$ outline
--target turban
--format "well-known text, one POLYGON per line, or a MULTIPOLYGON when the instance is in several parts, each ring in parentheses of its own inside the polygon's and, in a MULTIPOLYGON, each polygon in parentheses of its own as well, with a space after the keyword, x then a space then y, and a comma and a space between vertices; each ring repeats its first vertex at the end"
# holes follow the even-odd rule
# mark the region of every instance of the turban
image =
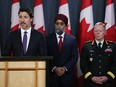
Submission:
POLYGON ((54 24, 57 20, 61 20, 65 23, 66 27, 68 23, 68 18, 64 15, 62 14, 59 14, 55 17, 54 24))

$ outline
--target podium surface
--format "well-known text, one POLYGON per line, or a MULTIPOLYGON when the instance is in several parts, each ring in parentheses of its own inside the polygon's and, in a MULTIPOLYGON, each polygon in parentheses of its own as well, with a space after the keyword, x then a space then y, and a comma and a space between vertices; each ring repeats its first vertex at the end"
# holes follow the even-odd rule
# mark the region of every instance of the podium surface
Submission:
POLYGON ((50 56, 46 56, 30 57, 20 57, 16 56, 18 57, 1 57, 0 60, 0 87, 46 87, 46 76, 47 78, 46 72, 48 67, 47 62, 51 59, 53 58, 50 56))

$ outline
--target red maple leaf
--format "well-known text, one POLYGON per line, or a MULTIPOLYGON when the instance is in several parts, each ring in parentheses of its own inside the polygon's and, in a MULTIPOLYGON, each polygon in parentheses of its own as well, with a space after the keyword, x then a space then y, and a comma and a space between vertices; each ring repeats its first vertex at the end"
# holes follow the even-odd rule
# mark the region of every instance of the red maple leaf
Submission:
POLYGON ((78 35, 79 37, 78 36, 79 40, 78 38, 79 46, 79 51, 81 52, 82 47, 85 42, 91 40, 95 39, 94 38, 93 29, 91 29, 88 33, 88 29, 90 25, 91 24, 87 24, 85 17, 84 20, 83 18, 80 24, 80 27, 78 35))

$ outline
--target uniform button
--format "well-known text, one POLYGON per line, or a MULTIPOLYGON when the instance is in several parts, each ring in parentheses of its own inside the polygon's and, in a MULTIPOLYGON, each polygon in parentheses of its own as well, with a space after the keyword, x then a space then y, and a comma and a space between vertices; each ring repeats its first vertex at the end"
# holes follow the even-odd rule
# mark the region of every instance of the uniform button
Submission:
POLYGON ((101 62, 101 60, 98 61, 101 62))
POLYGON ((101 55, 98 56, 101 57, 101 55))
POLYGON ((101 74, 101 72, 98 73, 101 74))
POLYGON ((98 67, 101 68, 101 66, 98 67))

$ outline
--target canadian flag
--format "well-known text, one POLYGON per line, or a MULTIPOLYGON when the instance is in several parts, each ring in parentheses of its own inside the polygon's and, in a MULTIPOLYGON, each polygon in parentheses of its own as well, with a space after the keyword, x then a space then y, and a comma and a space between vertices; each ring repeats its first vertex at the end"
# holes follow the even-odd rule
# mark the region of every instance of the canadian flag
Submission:
MULTIPOLYGON (((80 23, 79 27, 80 25, 78 36, 79 41, 78 39, 79 45, 78 43, 79 49, 79 54, 81 51, 82 47, 86 41, 91 40, 95 39, 94 38, 93 29, 94 24, 93 19, 93 17, 92 4, 92 0, 82 0, 81 10, 80 15, 80 23)), ((78 68, 78 87, 83 87, 83 80, 84 80, 80 67, 80 56, 77 64, 78 68)))
POLYGON ((34 26, 34 29, 36 29, 40 31, 45 35, 46 32, 45 31, 44 16, 43 9, 42 0, 34 0, 34 18, 33 22, 34 26))
POLYGON ((60 0, 60 1, 59 14, 63 14, 67 16, 68 18, 68 24, 65 30, 65 31, 67 34, 71 34, 71 27, 70 20, 69 11, 68 0, 60 0))
POLYGON ((19 27, 18 14, 18 12, 20 7, 19 2, 19 0, 12 0, 12 4, 11 15, 11 29, 14 30, 18 29, 19 27))
POLYGON ((115 22, 114 8, 114 5, 113 0, 107 0, 106 3, 106 7, 105 18, 106 28, 107 32, 105 38, 108 40, 115 41, 116 43, 116 35, 115 22))

